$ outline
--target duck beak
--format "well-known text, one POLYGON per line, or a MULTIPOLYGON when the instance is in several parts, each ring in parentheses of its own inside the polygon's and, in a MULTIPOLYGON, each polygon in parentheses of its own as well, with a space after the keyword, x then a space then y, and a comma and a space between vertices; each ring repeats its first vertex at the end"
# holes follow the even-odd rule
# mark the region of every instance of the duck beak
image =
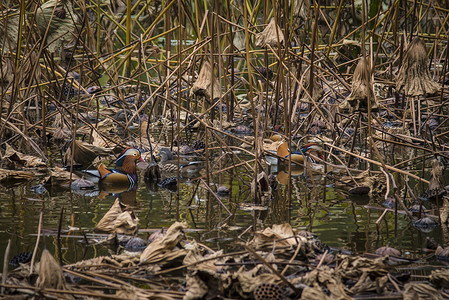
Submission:
POLYGON ((145 162, 145 160, 141 157, 139 157, 138 161, 145 162))

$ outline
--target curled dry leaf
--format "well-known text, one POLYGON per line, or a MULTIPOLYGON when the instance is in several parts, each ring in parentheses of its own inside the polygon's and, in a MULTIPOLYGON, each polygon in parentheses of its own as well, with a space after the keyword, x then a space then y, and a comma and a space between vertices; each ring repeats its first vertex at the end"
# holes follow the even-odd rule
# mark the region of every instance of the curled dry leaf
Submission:
POLYGON ((187 291, 183 298, 183 300, 187 300, 202 299, 206 295, 208 291, 208 287, 207 284, 196 275, 192 273, 192 277, 191 275, 186 275, 186 285, 187 291))
MULTIPOLYGON (((15 72, 14 71, 14 65, 11 57, 6 58, 2 56, 1 60, 0 75, 0 82, 9 82, 13 81, 15 72)), ((0 37, 1 35, 1 30, 0 32, 0 37)), ((7 108, 6 106, 5 109, 7 108)))
POLYGON ((423 300, 427 299, 438 300, 443 300, 443 298, 439 292, 436 289, 429 285, 424 283, 408 283, 404 286, 405 290, 403 296, 403 300, 423 300))
POLYGON ((357 111, 368 112, 368 100, 370 100, 371 110, 376 110, 378 107, 377 101, 373 89, 373 85, 371 79, 371 68, 368 61, 363 57, 359 59, 359 61, 353 75, 352 89, 351 94, 338 106, 342 109, 349 109, 349 111, 357 111))
POLYGON ((216 257, 223 255, 223 250, 220 250, 210 255, 204 256, 200 253, 200 248, 196 242, 192 242, 189 246, 187 250, 188 251, 183 261, 183 265, 193 265, 188 268, 194 270, 200 270, 204 272, 207 272, 213 275, 223 270, 224 266, 217 266, 217 264, 222 264, 227 258, 218 258, 214 260, 211 258, 216 257), (207 258, 206 262, 197 263, 203 261, 207 258))
POLYGON ((46 249, 43 250, 41 258, 39 265, 39 276, 37 284, 39 288, 45 288, 61 290, 65 290, 66 288, 65 283, 65 279, 61 268, 59 264, 55 259, 51 253, 46 249))
POLYGON ((431 273, 429 277, 430 282, 437 286, 438 287, 449 288, 449 269, 437 269, 439 270, 435 270, 431 271, 431 273))
POLYGON ((291 1, 293 16, 303 18, 304 20, 308 18, 308 12, 310 8, 310 4, 309 0, 293 0, 291 1))
POLYGON ((186 254, 186 250, 176 248, 179 242, 185 238, 184 234, 183 229, 187 228, 187 223, 176 222, 171 225, 164 236, 156 239, 150 244, 145 249, 142 253, 140 259, 140 263, 154 263, 164 261, 170 261, 175 259, 186 254))
POLYGON ((257 287, 262 284, 276 284, 278 285, 282 283, 281 279, 276 275, 272 273, 264 273, 260 274, 262 270, 265 270, 265 266, 259 265, 248 271, 245 270, 245 267, 240 268, 236 273, 231 276, 239 280, 240 284, 241 291, 238 292, 242 295, 242 297, 246 294, 254 292, 257 287))
POLYGON ((134 214, 131 208, 121 203, 117 197, 114 203, 110 209, 103 217, 98 223, 95 228, 96 230, 108 232, 116 232, 120 234, 128 234, 132 235, 136 233, 138 228, 138 218, 134 214))
POLYGON ((45 185, 59 185, 69 183, 71 177, 72 181, 81 178, 74 173, 73 172, 71 176, 70 172, 65 169, 57 167, 56 167, 50 171, 50 175, 44 178, 43 183, 45 185))
POLYGON ((248 244, 255 249, 259 249, 263 247, 273 247, 273 243, 276 243, 276 247, 296 247, 297 242, 303 243, 305 242, 305 238, 295 234, 290 224, 286 223, 282 224, 276 224, 271 227, 273 228, 268 227, 261 231, 256 231, 254 234, 254 238, 248 244))
POLYGON ((428 67, 428 58, 425 43, 417 37, 408 45, 404 58, 404 59, 397 78, 396 89, 399 91, 404 91, 407 96, 422 96, 435 94, 440 91, 441 87, 439 84, 432 80, 428 67))
POLYGON ((42 4, 36 11, 36 21, 40 34, 44 37, 47 31, 46 38, 47 48, 49 52, 54 53, 62 46, 69 45, 76 35, 76 27, 75 23, 77 20, 77 16, 74 12, 71 1, 65 1, 51 0, 42 4), (60 13, 63 8, 65 13, 63 18, 58 17, 57 14, 61 15, 60 13))
MULTIPOLYGON (((313 76, 313 87, 312 94, 307 95, 305 92, 302 94, 301 101, 309 102, 310 101, 310 97, 309 96, 315 101, 317 101, 323 96, 324 92, 323 88, 322 87, 320 78, 317 76, 313 76)), ((308 68, 304 75, 303 89, 304 88, 309 94, 310 84, 310 68, 308 68)))
POLYGON ((432 162, 431 176, 429 186, 429 191, 439 191, 444 188, 443 179, 443 171, 444 167, 443 166, 438 160, 439 159, 433 159, 432 162))
POLYGON ((292 280, 292 284, 296 285, 300 284, 304 284, 314 288, 307 291, 304 297, 304 294, 301 299, 317 299, 318 296, 326 295, 328 290, 330 294, 329 297, 320 299, 352 299, 346 293, 340 277, 334 270, 326 266, 321 267, 323 268, 313 270, 302 277, 297 277, 292 280), (310 296, 312 298, 307 298, 310 296))
POLYGON ((440 216, 441 222, 442 224, 446 224, 448 222, 449 218, 449 201, 447 196, 444 196, 443 199, 443 205, 441 210, 440 211, 440 216))
POLYGON ((254 178, 251 184, 251 194, 254 199, 257 195, 262 196, 266 196, 270 195, 272 190, 269 182, 267 174, 263 171, 257 175, 257 186, 254 178))
POLYGON ((265 46, 269 45, 272 47, 276 47, 280 44, 282 45, 284 42, 284 35, 280 27, 275 23, 275 19, 273 18, 272 18, 268 25, 265 28, 262 32, 256 35, 256 46, 259 47, 267 47, 265 46))
MULTIPOLYGON (((0 48, 4 49, 5 52, 16 48, 18 34, 19 22, 19 17, 20 15, 18 11, 13 9, 3 10, 0 20, 0 36, 3 36, 0 40, 0 48)), ((0 78, 4 79, 2 75, 0 78)))
POLYGON ((197 79, 193 85, 190 91, 190 96, 195 95, 200 96, 204 96, 209 99, 215 99, 221 97, 222 93, 221 88, 221 84, 218 77, 214 75, 212 80, 212 76, 213 68, 209 61, 205 61, 201 69, 197 79))
POLYGON ((8 144, 6 144, 6 150, 4 155, 3 158, 6 158, 26 168, 46 167, 46 164, 41 160, 43 159, 30 155, 24 154, 13 149, 13 147, 8 144))
POLYGON ((73 156, 74 164, 81 164, 86 166, 92 164, 97 156, 107 156, 113 153, 113 148, 99 147, 79 140, 75 140, 73 146, 73 140, 70 144, 64 156, 64 160, 63 161, 65 165, 70 165, 72 154, 72 147, 73 149, 73 156))

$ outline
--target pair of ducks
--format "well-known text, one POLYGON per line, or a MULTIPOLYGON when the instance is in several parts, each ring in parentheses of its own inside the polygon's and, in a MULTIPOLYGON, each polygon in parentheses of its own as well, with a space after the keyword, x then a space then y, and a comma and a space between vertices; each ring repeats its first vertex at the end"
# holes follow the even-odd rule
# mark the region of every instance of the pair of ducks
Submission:
MULTIPOLYGON (((98 168, 100 180, 100 184, 104 186, 122 187, 130 189, 136 187, 138 182, 137 173, 137 167, 136 165, 138 161, 143 161, 140 151, 134 148, 126 148, 119 156, 116 160, 116 165, 117 169, 108 169, 105 165, 101 163, 98 168)), ((161 160, 160 165, 163 171, 169 172, 176 171, 178 167, 178 160, 174 158, 172 152, 167 148, 161 148, 160 152, 161 160)), ((184 174, 197 172, 199 163, 197 162, 190 162, 181 160, 179 163, 179 167, 184 174)))
MULTIPOLYGON (((318 162, 318 158, 323 160, 322 152, 322 148, 319 144, 314 142, 308 143, 301 147, 299 151, 291 152, 288 147, 288 142, 284 142, 280 144, 277 150, 277 155, 285 160, 289 160, 291 155, 291 161, 297 163, 303 164, 306 159, 314 163, 318 162)), ((276 142, 283 140, 282 130, 280 125, 276 125, 273 133, 270 138, 271 140, 276 142)))

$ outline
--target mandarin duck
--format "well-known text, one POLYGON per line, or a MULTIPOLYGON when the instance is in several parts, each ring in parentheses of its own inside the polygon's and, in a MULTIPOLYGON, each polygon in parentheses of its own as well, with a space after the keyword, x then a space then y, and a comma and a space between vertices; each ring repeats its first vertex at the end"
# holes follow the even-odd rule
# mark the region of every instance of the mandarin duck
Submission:
POLYGON ((274 130, 271 135, 270 138, 270 140, 277 142, 277 141, 281 141, 283 139, 282 132, 282 126, 280 125, 275 125, 274 130))
POLYGON ((300 148, 300 150, 292 153, 288 147, 288 143, 284 142, 278 147, 277 151, 277 155, 284 159, 288 160, 290 155, 292 161, 298 163, 303 163, 307 159, 315 164, 319 159, 323 159, 321 154, 322 150, 321 146, 318 144, 313 142, 306 144, 300 148))
POLYGON ((197 161, 179 160, 175 158, 170 149, 164 147, 160 149, 159 155, 161 159, 159 163, 160 169, 164 172, 176 172, 178 168, 178 162, 179 164, 179 168, 181 173, 185 175, 189 174, 198 173, 203 162, 197 161))
POLYGON ((127 148, 120 154, 116 161, 116 167, 119 169, 107 169, 105 165, 101 163, 98 168, 100 175, 100 185, 111 187, 126 187, 131 188, 136 187, 138 182, 137 173, 137 169, 136 165, 137 161, 144 161, 141 157, 139 150, 132 148, 127 148))

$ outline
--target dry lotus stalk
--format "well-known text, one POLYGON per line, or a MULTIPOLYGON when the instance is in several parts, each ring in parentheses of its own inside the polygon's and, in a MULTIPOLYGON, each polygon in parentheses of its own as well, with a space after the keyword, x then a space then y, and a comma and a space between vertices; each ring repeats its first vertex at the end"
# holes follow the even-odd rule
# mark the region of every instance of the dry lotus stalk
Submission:
POLYGON ((103 217, 98 223, 95 228, 97 230, 107 232, 116 232, 120 234, 126 234, 133 235, 137 232, 138 228, 138 223, 139 219, 135 216, 131 208, 121 203, 117 197, 114 203, 110 209, 103 217))
POLYGON ((441 87, 439 84, 432 80, 428 67, 428 59, 426 47, 423 41, 416 37, 408 46, 405 54, 404 59, 397 78, 396 88, 398 91, 402 91, 408 96, 423 96, 428 94, 431 95, 440 91, 441 87))
POLYGON ((200 96, 204 96, 209 99, 215 99, 221 97, 222 92, 221 89, 221 84, 217 76, 213 76, 213 88, 212 85, 212 74, 213 70, 210 62, 206 61, 203 64, 197 79, 193 85, 190 91, 190 96, 195 95, 200 96))
POLYGON ((371 101, 371 110, 376 110, 378 106, 373 90, 373 86, 371 80, 371 69, 369 63, 366 59, 362 57, 359 61, 353 75, 352 89, 351 94, 338 106, 342 109, 349 109, 349 111, 357 111, 368 112, 368 99, 372 100, 371 101))
POLYGON ((256 46, 259 47, 265 47, 268 45, 272 47, 276 47, 280 44, 282 45, 284 42, 284 35, 280 27, 275 23, 275 19, 273 17, 266 27, 261 33, 257 34, 256 35, 256 46))
POLYGON ((48 52, 55 53, 59 48, 69 44, 74 38, 76 29, 75 22, 77 21, 77 17, 73 10, 71 1, 59 0, 50 0, 41 5, 36 12, 36 21, 39 31, 43 37, 46 32, 48 26, 49 28, 46 37, 46 43, 51 43, 47 45, 48 52))
POLYGON ((186 251, 183 249, 175 249, 179 242, 184 239, 184 234, 183 229, 187 228, 187 223, 176 222, 171 225, 164 236, 156 239, 150 244, 145 249, 142 253, 140 259, 140 263, 154 263, 162 261, 169 261, 185 255, 186 251))
POLYGON ((42 254, 41 259, 39 265, 39 276, 37 284, 39 288, 44 288, 62 290, 66 289, 65 283, 65 279, 61 267, 49 251, 45 249, 42 254))

